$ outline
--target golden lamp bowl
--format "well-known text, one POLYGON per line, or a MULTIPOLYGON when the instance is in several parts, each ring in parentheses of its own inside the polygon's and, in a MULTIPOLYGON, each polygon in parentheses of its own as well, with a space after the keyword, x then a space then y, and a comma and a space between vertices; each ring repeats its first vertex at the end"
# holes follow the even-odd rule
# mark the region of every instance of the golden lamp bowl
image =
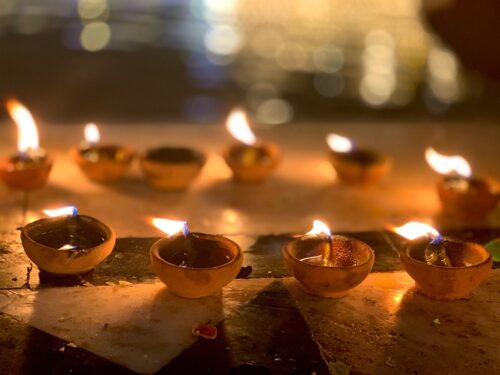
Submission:
POLYGON ((170 292, 178 296, 186 298, 199 298, 209 296, 220 291, 226 285, 233 280, 240 271, 243 259, 242 251, 236 243, 222 236, 197 233, 190 233, 189 245, 183 234, 164 238, 153 244, 150 251, 150 257, 153 270, 162 282, 167 285, 170 292))
POLYGON ((432 299, 449 301, 469 298, 473 290, 479 286, 488 276, 492 265, 492 255, 482 246, 475 243, 465 242, 449 239, 444 239, 448 244, 448 253, 453 264, 466 264, 466 265, 447 267, 428 264, 425 262, 424 253, 429 241, 426 237, 409 242, 400 253, 400 258, 407 272, 415 280, 415 288, 417 292, 432 299))
POLYGON ((500 198, 500 187, 498 183, 492 180, 473 178, 451 177, 447 177, 438 182, 437 187, 438 194, 442 203, 443 211, 452 215, 460 217, 481 218, 486 216, 497 208, 500 198))
POLYGON ((55 274, 65 275, 78 274, 88 272, 101 262, 112 252, 116 239, 116 235, 110 227, 94 218, 83 215, 72 217, 65 216, 41 219, 24 226, 21 231, 21 241, 27 255, 41 270, 55 274))
POLYGON ((317 263, 310 263, 303 260, 321 257, 324 240, 314 237, 302 237, 291 241, 284 246, 282 252, 285 264, 290 273, 297 279, 301 288, 306 292, 317 296, 329 298, 342 298, 352 289, 358 285, 368 276, 373 266, 375 257, 372 249, 362 241, 342 236, 334 235, 333 240, 333 249, 339 253, 339 263, 335 266, 324 266, 317 263))
POLYGON ((157 189, 174 191, 186 189, 195 179, 200 173, 206 161, 206 156, 202 153, 193 149, 178 147, 161 147, 149 150, 141 157, 140 163, 143 173, 150 184, 157 189))
POLYGON ((47 157, 42 157, 29 161, 15 160, 15 158, 6 158, 0 160, 0 178, 10 189, 29 190, 33 190, 43 187, 46 183, 53 164, 51 159, 47 157))
POLYGON ((107 146, 74 147, 70 151, 70 156, 86 176, 90 180, 101 183, 112 183, 122 178, 127 173, 134 158, 135 154, 132 150, 126 147, 109 145, 107 146))
POLYGON ((232 171, 234 180, 239 182, 248 183, 258 183, 263 181, 269 177, 280 163, 281 159, 281 151, 277 146, 271 143, 263 143, 253 146, 249 146, 242 144, 233 144, 223 151, 223 156, 226 163, 232 171))
POLYGON ((392 161, 388 156, 374 151, 366 150, 355 150, 348 152, 330 152, 330 161, 335 170, 340 181, 347 185, 362 187, 369 187, 378 183, 392 168, 392 161))

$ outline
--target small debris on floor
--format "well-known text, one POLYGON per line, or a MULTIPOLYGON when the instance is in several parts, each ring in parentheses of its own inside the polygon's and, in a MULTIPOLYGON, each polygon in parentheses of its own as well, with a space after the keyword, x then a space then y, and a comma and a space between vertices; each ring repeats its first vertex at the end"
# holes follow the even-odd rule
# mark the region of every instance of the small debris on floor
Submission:
POLYGON ((124 286, 129 286, 133 285, 133 284, 127 281, 123 280, 119 280, 118 283, 119 285, 124 286))
POLYGON ((237 276, 235 277, 238 279, 244 279, 249 277, 253 270, 252 266, 244 266, 243 268, 242 266, 237 276))
POLYGON ((201 337, 207 339, 215 339, 217 336, 217 327, 212 325, 206 324, 207 325, 202 325, 195 327, 193 327, 192 331, 193 335, 201 337))
POLYGON ((388 357, 386 361, 385 360, 385 364, 389 367, 391 367, 391 368, 395 366, 395 364, 391 357, 388 357))
POLYGON ((439 319, 440 318, 437 318, 433 320, 433 323, 436 325, 440 325, 441 323, 439 319))
POLYGON ((116 284, 114 282, 108 281, 104 283, 107 285, 110 286, 115 286, 116 284))

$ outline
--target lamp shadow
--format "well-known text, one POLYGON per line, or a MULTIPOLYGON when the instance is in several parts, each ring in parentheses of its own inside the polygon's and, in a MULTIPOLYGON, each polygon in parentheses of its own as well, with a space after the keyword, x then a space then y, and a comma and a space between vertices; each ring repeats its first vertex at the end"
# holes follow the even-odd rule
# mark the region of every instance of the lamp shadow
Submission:
POLYGON ((488 319, 496 316, 495 307, 485 301, 480 301, 477 295, 473 295, 470 300, 446 301, 433 300, 418 293, 413 286, 406 291, 401 299, 398 310, 395 316, 395 323, 389 334, 393 344, 385 345, 385 354, 375 368, 375 373, 393 374, 408 373, 416 374, 433 373, 472 373, 479 367, 486 373, 495 372, 495 359, 499 355, 494 343, 497 339, 493 333, 496 329, 493 321, 487 323, 488 319), (492 325, 488 331, 488 325, 492 325))

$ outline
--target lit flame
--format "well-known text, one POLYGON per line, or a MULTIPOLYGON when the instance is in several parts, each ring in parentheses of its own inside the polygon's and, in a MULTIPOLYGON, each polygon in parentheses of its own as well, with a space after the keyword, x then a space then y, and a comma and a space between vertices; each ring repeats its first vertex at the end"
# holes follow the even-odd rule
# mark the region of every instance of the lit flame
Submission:
POLYGON ((43 210, 44 214, 45 214, 50 217, 65 216, 71 216, 73 217, 78 215, 78 211, 76 207, 74 206, 68 206, 57 209, 47 210, 49 209, 43 210))
POLYGON ((233 109, 229 115, 226 121, 226 127, 232 136, 241 142, 247 145, 254 145, 256 142, 256 137, 249 126, 248 121, 246 115, 244 111, 240 109, 233 109))
POLYGON ((352 143, 350 139, 333 133, 331 133, 327 135, 326 140, 328 144, 332 151, 338 152, 342 152, 342 153, 351 151, 352 149, 352 143))
POLYGON ((437 152, 432 148, 428 147, 425 152, 425 156, 426 160, 431 167, 437 172, 441 174, 452 174, 454 173, 464 177, 471 177, 471 168, 469 164, 463 157, 458 155, 450 156, 443 155, 437 152))
POLYGON ((423 223, 412 221, 414 222, 409 222, 400 227, 395 227, 394 230, 396 233, 410 240, 413 240, 420 237, 426 236, 434 238, 439 238, 440 236, 439 232, 433 227, 429 225, 423 223))
POLYGON ((88 123, 85 127, 84 129, 84 133, 86 142, 93 144, 98 143, 100 140, 100 133, 98 128, 96 124, 92 123, 88 123))
POLYGON ((152 224, 156 227, 168 235, 166 236, 172 236, 178 233, 182 233, 185 235, 189 234, 187 223, 186 221, 180 221, 161 218, 152 218, 152 224))
POLYGON ((18 150, 20 153, 24 153, 31 149, 31 150, 35 150, 39 148, 39 138, 36 124, 29 110, 23 105, 15 99, 11 99, 7 101, 6 106, 10 116, 16 124, 18 128, 18 150))
POLYGON ((322 235, 331 236, 331 232, 329 228, 326 224, 319 220, 314 220, 312 229, 308 232, 305 234, 310 235, 322 235))

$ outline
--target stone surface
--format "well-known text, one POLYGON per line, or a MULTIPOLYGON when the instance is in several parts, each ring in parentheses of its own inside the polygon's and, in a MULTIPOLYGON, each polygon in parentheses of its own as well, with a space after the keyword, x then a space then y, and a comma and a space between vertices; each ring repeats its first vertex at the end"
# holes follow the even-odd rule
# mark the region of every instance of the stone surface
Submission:
POLYGON ((498 373, 500 369, 500 317, 498 313, 500 305, 500 270, 493 270, 490 276, 475 292, 470 300, 447 302, 434 301, 415 293, 413 289, 413 280, 404 272, 370 274, 364 282, 340 300, 321 299, 305 294, 293 279, 286 279, 285 284, 296 300, 326 360, 332 363, 337 362, 343 363, 356 374, 437 374, 498 373))
POLYGON ((249 301, 263 288, 271 282, 262 278, 261 280, 236 280, 221 293, 212 297, 194 300, 184 299, 171 295, 162 283, 144 284, 120 286, 58 288, 44 289, 38 292, 22 291, 15 292, 5 291, 0 292, 0 312, 11 315, 32 326, 102 357, 140 373, 152 373, 158 370, 197 340, 192 334, 192 328, 201 324, 217 324, 225 318, 234 314, 243 305, 249 301))
MULTIPOLYGON (((285 156, 275 175, 262 185, 234 184, 219 151, 231 141, 222 126, 201 126, 149 124, 100 126, 104 142, 129 144, 139 151, 159 145, 191 146, 207 153, 209 159, 199 178, 185 192, 165 192, 152 189, 142 178, 136 162, 126 180, 110 187, 89 182, 69 159, 67 149, 81 141, 82 127, 40 124, 41 143, 56 160, 48 185, 26 196, 0 186, 0 323, 4 330, 0 337, 0 368, 9 374, 28 374, 51 370, 55 373, 146 372, 183 373, 197 365, 235 373, 324 372, 327 364, 335 374, 352 373, 450 373, 499 372, 500 361, 498 327, 499 275, 496 269, 470 300, 447 303, 432 301, 413 293, 411 280, 401 269, 396 250, 402 243, 385 229, 414 219, 431 223, 453 236, 482 243, 499 236, 500 209, 483 221, 459 220, 442 215, 435 190, 436 176, 425 163, 422 152, 430 143, 443 153, 464 155, 471 163, 475 174, 499 178, 498 167, 500 128, 495 124, 451 124, 444 126, 435 123, 349 124, 300 124, 269 128, 255 128, 259 137, 279 144, 285 156), (253 267, 248 279, 234 281, 219 295, 195 302, 171 296, 150 271, 147 251, 153 240, 162 234, 150 224, 154 216, 188 220, 192 231, 226 234, 246 250, 247 264, 253 267), (304 294, 287 274, 280 257, 281 245, 290 237, 282 233, 305 233, 315 218, 329 223, 334 233, 346 232, 374 246, 377 258, 373 273, 343 300, 323 300, 304 294), (114 228, 119 238, 115 252, 93 272, 79 277, 61 279, 39 274, 35 265, 29 272, 30 264, 19 243, 17 227, 43 216, 42 209, 76 204, 82 213, 97 217, 114 228), (380 184, 366 191, 340 186, 327 160, 324 136, 333 131, 351 137, 358 146, 383 150, 395 159, 394 170, 380 184), (197 340, 191 335, 192 323, 218 323, 220 336, 215 341, 197 340), (300 352, 297 342, 304 343, 304 358, 300 352), (305 359, 295 363, 289 359, 305 359)), ((0 149, 3 155, 14 151, 13 125, 0 126, 0 149)))
POLYGON ((179 373, 200 374, 205 373, 222 374, 231 372, 238 373, 251 373, 300 374, 305 373, 328 374, 328 369, 321 356, 317 343, 313 341, 308 326, 290 295, 283 285, 281 281, 275 281, 259 292, 251 302, 241 308, 236 315, 225 320, 218 326, 219 334, 216 340, 200 340, 185 351, 161 371, 162 374, 179 373))

